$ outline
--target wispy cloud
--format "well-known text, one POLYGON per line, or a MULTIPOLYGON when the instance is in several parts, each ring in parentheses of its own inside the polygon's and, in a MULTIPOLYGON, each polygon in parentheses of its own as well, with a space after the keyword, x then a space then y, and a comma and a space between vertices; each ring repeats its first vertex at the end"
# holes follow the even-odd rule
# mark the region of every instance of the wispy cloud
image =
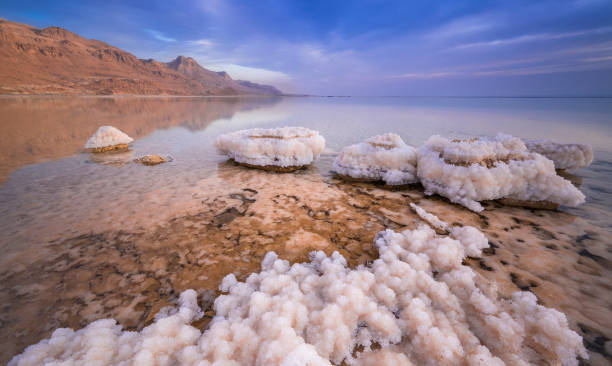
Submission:
MULTIPOLYGON (((468 16, 453 20, 434 29, 425 34, 425 39, 444 39, 457 37, 480 32, 490 29, 494 26, 492 21, 493 15, 489 14, 484 14, 486 15, 468 16)), ((500 26, 500 20, 494 25, 496 26, 500 26)))
POLYGON ((176 42, 176 39, 169 37, 166 36, 162 33, 158 31, 150 29, 145 29, 146 32, 152 37, 160 41, 167 42, 176 42))
POLYGON ((199 4, 202 10, 209 15, 218 16, 228 13, 229 7, 230 4, 223 0, 200 0, 199 4))
MULTIPOLYGON (((193 56, 201 65, 228 71, 233 78, 276 84, 290 83, 296 92, 315 94, 372 94, 467 93, 506 90, 510 93, 516 92, 582 88, 612 94, 612 26, 607 18, 612 12, 612 2, 608 0, 461 2, 446 0, 428 2, 394 1, 383 7, 370 0, 354 0, 349 7, 339 2, 309 2, 305 5, 298 2, 206 0, 171 3, 154 1, 144 8, 134 0, 70 4, 75 12, 58 12, 56 2, 69 4, 68 0, 38 3, 35 11, 54 15, 51 20, 40 19, 34 14, 27 15, 37 27, 55 24, 70 25, 70 29, 91 38, 101 39, 144 58, 170 60, 179 55, 193 56), (558 73, 547 77, 518 77, 510 80, 508 75, 532 75, 558 73), (579 76, 572 75, 587 70, 579 76)), ((20 8, 33 8, 22 1, 20 8)))
POLYGON ((599 28, 571 32, 549 33, 528 34, 509 38, 469 43, 456 46, 451 48, 453 50, 481 47, 502 46, 511 44, 515 44, 538 41, 555 40, 589 35, 600 34, 612 32, 612 27, 603 27, 599 28))
POLYGON ((418 79, 423 80, 430 79, 443 78, 447 77, 461 75, 457 72, 452 72, 443 71, 439 72, 430 72, 410 73, 406 73, 397 75, 393 75, 389 78, 398 79, 418 79))
MULTIPOLYGON (((491 68, 484 65, 472 65, 472 68, 467 70, 455 70, 433 71, 407 73, 388 76, 391 79, 409 79, 420 80, 457 77, 457 78, 474 77, 507 76, 535 75, 595 70, 608 70, 612 69, 612 55, 604 55, 606 56, 584 58, 569 60, 565 62, 550 62, 513 67, 491 68)), ((507 65, 524 63, 528 63, 534 60, 517 60, 510 62, 507 65)))
POLYGON ((204 64, 205 67, 214 71, 226 71, 233 79, 246 80, 265 83, 285 83, 290 81, 291 79, 289 75, 285 73, 266 69, 246 66, 231 63, 229 64, 204 64))
POLYGON ((599 62, 612 61, 612 55, 606 55, 608 56, 594 57, 586 58, 582 59, 582 61, 587 62, 599 62))
POLYGON ((197 45, 201 46, 212 47, 214 44, 214 42, 208 39, 199 39, 197 40, 187 41, 188 44, 193 45, 197 45))

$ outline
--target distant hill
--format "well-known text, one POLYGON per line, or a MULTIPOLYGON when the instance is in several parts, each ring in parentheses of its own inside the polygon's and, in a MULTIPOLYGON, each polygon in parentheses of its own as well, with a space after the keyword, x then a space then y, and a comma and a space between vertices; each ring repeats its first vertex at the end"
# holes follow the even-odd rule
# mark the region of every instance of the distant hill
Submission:
POLYGON ((280 91, 272 86, 262 85, 245 81, 234 80, 225 72, 214 72, 199 65, 193 58, 181 56, 170 62, 165 63, 150 59, 142 60, 127 52, 103 42, 85 38, 59 27, 49 27, 42 29, 23 24, 0 19, 0 94, 29 94, 112 95, 118 94, 161 95, 281 95, 280 91))

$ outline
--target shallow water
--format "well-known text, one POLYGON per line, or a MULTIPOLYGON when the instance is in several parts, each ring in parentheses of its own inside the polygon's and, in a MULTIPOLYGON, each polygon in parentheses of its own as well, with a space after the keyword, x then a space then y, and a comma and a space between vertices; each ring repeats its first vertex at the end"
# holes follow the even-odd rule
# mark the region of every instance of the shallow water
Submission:
POLYGON ((257 270, 265 252, 273 250, 291 261, 306 260, 309 250, 339 251, 354 265, 377 257, 371 241, 380 229, 412 227, 418 220, 406 203, 415 201, 448 221, 474 225, 484 231, 497 248, 482 260, 467 263, 500 285, 500 293, 524 289, 534 292, 541 303, 566 312, 573 328, 582 334, 592 355, 590 363, 603 364, 611 359, 603 346, 612 336, 612 290, 609 285, 612 255, 612 99, 426 98, 87 98, 0 97, 0 247, 0 338, 12 340, 1 345, 1 364, 30 344, 41 340, 57 327, 81 327, 98 318, 113 317, 129 328, 139 329, 150 321, 158 309, 174 301, 182 289, 216 290, 222 277, 233 271, 240 279, 257 270), (570 172, 568 176, 587 195, 587 203, 577 208, 562 208, 560 212, 526 210, 490 204, 480 216, 436 197, 426 198, 419 187, 393 192, 368 184, 347 184, 334 179, 330 169, 335 155, 342 147, 383 132, 397 132, 409 144, 418 145, 432 134, 459 137, 505 132, 522 138, 549 138, 558 141, 588 143, 595 148, 595 161, 590 167, 570 172), (212 142, 219 134, 243 128, 284 126, 299 125, 319 130, 328 142, 323 156, 309 168, 292 175, 254 171, 228 163, 213 150, 212 142), (137 139, 128 153, 93 155, 79 152, 83 144, 100 124, 111 124, 137 139), (134 164, 132 158, 151 153, 172 156, 172 162, 153 167, 134 164))

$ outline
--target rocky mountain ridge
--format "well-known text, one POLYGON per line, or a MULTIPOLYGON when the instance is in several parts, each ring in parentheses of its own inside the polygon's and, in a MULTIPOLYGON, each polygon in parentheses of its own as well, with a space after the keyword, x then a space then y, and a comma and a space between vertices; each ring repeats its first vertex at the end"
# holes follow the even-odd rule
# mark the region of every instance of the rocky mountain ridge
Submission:
POLYGON ((42 29, 23 24, 0 19, 0 94, 56 94, 79 95, 119 95, 124 94, 147 95, 185 95, 189 96, 212 95, 282 95, 275 87, 232 79, 226 72, 215 72, 202 67, 191 57, 179 56, 172 61, 165 63, 150 59, 146 60, 140 59, 130 53, 101 41, 85 38, 59 27, 49 27, 42 29))

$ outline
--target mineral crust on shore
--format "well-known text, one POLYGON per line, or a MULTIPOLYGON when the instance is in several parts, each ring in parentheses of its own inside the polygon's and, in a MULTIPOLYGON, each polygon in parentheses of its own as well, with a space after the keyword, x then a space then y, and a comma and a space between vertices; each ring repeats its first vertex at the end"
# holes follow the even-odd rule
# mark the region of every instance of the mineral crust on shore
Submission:
POLYGON ((528 150, 542 155, 553 161, 556 169, 576 169, 588 166, 592 163, 594 156, 593 151, 591 146, 583 144, 566 144, 558 143, 548 140, 534 140, 532 141, 526 141, 525 144, 528 150))
POLYGON ((245 281, 238 281, 234 274, 226 275, 218 288, 223 294, 214 300, 215 316, 204 332, 190 324, 204 316, 195 290, 186 290, 181 293, 177 309, 167 308, 160 310, 153 323, 138 331, 126 331, 113 319, 98 320, 77 331, 66 328, 55 329, 51 337, 29 347, 10 361, 9 366, 68 364, 146 364, 200 366, 223 364, 258 365, 328 365, 345 363, 352 365, 372 364, 372 358, 378 358, 378 365, 437 365, 482 364, 489 365, 549 363, 576 366, 578 357, 589 358, 580 336, 569 328, 566 316, 557 310, 540 305, 535 295, 528 291, 514 292, 510 298, 500 298, 496 287, 462 262, 466 256, 481 257, 483 248, 489 247, 487 237, 475 227, 450 225, 414 204, 413 208, 429 225, 450 231, 448 235, 440 235, 427 225, 421 224, 415 229, 398 232, 388 229, 379 233, 374 240, 380 256, 370 264, 350 268, 342 255, 335 251, 330 256, 319 250, 311 253, 309 262, 291 264, 270 251, 263 259, 260 272, 249 275, 245 281))
POLYGON ((374 182, 381 181, 390 186, 396 186, 416 183, 418 180, 416 172, 417 155, 415 148, 404 143, 399 135, 392 133, 388 133, 372 137, 363 142, 344 147, 333 163, 333 169, 342 179, 366 182, 374 182))
POLYGON ((585 196, 568 181, 556 174, 553 162, 540 154, 528 152, 524 143, 520 139, 499 133, 495 138, 482 138, 467 140, 450 140, 436 135, 431 137, 418 150, 418 165, 417 172, 426 194, 439 194, 476 212, 482 211, 483 208, 479 201, 507 198, 514 202, 523 201, 529 203, 538 202, 547 207, 553 204, 576 206, 584 202, 585 196))
POLYGON ((264 129, 258 128, 233 132, 219 136, 215 141, 215 146, 220 153, 226 155, 237 163, 245 166, 281 172, 288 172, 296 170, 308 165, 318 158, 325 146, 325 139, 316 131, 300 127, 280 127, 282 128, 264 129))

